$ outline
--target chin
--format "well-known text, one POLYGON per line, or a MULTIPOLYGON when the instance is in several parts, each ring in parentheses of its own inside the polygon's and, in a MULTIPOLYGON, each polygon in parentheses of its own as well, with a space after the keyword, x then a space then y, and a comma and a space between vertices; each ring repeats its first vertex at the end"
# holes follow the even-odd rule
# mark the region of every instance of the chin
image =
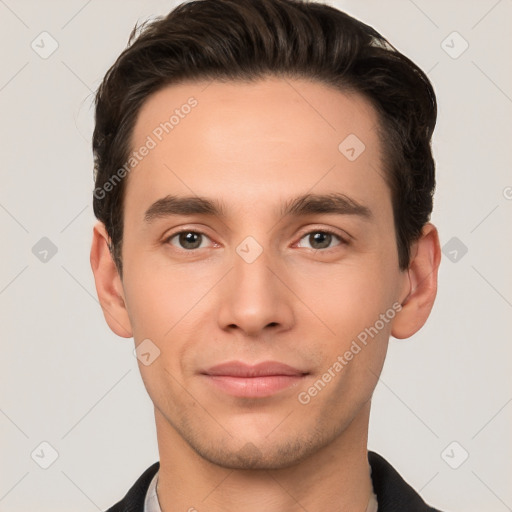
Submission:
POLYGON ((206 441, 203 437, 199 443, 197 438, 191 437, 187 439, 188 444, 199 456, 213 464, 227 469, 246 470, 268 470, 289 468, 299 463, 317 451, 326 444, 325 439, 304 436, 299 439, 293 438, 270 441, 266 439, 254 440, 245 440, 228 437, 217 442, 212 440, 206 441))

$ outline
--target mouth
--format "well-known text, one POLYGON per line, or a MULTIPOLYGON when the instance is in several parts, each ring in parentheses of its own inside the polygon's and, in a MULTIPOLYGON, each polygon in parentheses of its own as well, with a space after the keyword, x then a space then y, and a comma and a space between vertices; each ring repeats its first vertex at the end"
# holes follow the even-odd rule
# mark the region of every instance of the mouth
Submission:
POLYGON ((214 388, 236 397, 257 398, 269 397, 279 392, 297 385, 303 380, 308 373, 285 364, 272 361, 268 361, 253 365, 237 361, 233 361, 214 366, 204 371, 200 372, 214 388))

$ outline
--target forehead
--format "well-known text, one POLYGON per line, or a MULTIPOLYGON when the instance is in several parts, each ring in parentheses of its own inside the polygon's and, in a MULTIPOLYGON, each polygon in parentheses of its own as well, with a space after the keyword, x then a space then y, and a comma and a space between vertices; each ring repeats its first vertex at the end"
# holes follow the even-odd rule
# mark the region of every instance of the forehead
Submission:
POLYGON ((317 82, 273 77, 253 82, 189 82, 165 87, 148 98, 138 113, 131 140, 132 151, 137 151, 145 146, 150 147, 128 176, 126 204, 136 199, 148 202, 171 193, 207 196, 220 196, 233 202, 238 198, 241 204, 248 201, 269 202, 278 197, 285 197, 287 192, 301 191, 328 192, 335 188, 343 192, 351 192, 356 200, 382 192, 386 186, 383 176, 377 114, 368 101, 359 94, 341 91, 317 82))

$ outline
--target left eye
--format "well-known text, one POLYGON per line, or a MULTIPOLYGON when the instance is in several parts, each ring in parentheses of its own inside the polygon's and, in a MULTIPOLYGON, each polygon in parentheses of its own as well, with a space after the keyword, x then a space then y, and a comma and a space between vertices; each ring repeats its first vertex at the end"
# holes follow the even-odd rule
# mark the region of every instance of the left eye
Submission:
POLYGON ((312 249, 317 250, 325 249, 330 247, 332 240, 336 239, 341 243, 345 242, 339 236, 331 232, 327 231, 317 230, 309 233, 302 237, 299 243, 303 240, 307 239, 310 244, 312 249))

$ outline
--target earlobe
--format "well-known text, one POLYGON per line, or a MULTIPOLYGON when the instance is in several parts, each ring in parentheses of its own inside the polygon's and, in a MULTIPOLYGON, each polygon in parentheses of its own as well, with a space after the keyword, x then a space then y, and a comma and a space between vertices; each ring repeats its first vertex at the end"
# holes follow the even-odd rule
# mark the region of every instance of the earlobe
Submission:
POLYGON ((110 251, 109 246, 109 238, 103 223, 98 222, 93 229, 93 237, 90 255, 90 262, 94 276, 97 294, 106 321, 112 331, 119 336, 129 338, 133 336, 124 298, 122 282, 110 251))
POLYGON ((408 338, 418 331, 425 323, 432 309, 437 291, 437 278, 441 255, 438 233, 434 225, 427 223, 423 229, 422 234, 415 244, 412 258, 408 270, 410 291, 403 301, 401 310, 394 319, 391 335, 396 338, 401 339, 408 338))

